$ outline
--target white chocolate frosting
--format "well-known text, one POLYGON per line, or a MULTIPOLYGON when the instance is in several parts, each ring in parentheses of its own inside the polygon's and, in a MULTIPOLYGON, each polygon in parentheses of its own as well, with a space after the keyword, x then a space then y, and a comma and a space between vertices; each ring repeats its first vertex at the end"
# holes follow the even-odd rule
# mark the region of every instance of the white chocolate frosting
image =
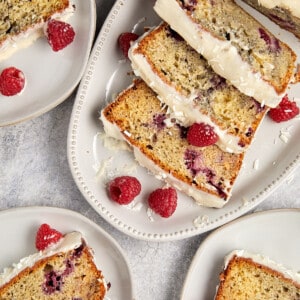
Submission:
MULTIPOLYGON (((29 47, 33 43, 39 38, 44 35, 44 29, 46 22, 41 22, 36 24, 25 32, 18 34, 19 35, 9 37, 4 41, 0 45, 0 61, 4 60, 8 58, 17 51, 24 48, 29 47)), ((70 0, 68 7, 62 12, 53 15, 52 18, 61 20, 66 21, 74 12, 74 6, 70 0)))
POLYGON ((49 257, 58 253, 65 252, 78 248, 82 243, 82 237, 81 233, 77 232, 73 232, 68 234, 67 234, 61 239, 56 243, 51 245, 44 250, 23 258, 17 263, 12 266, 12 267, 4 269, 3 273, 0 276, 0 286, 1 286, 8 282, 20 272, 28 267, 32 267, 36 262, 44 258, 49 257))
MULTIPOLYGON (((186 183, 179 180, 170 174, 164 171, 151 160, 142 153, 138 148, 131 145, 135 158, 140 165, 146 168, 152 172, 160 180, 162 180, 168 183, 177 189, 192 197, 198 204, 210 207, 214 207, 219 208, 223 207, 227 202, 227 201, 214 195, 209 194, 197 189, 190 185, 186 183)), ((101 121, 103 122, 104 130, 107 136, 112 137, 116 139, 123 140, 127 141, 121 132, 118 126, 108 121, 105 117, 102 110, 101 115, 101 121)), ((211 186, 207 186, 208 190, 213 188, 211 186)), ((226 187, 230 187, 229 181, 226 187)), ((231 197, 229 193, 228 198, 231 197)))
POLYGON ((292 15, 296 16, 296 17, 300 18, 300 4, 299 0, 258 0, 258 3, 263 6, 269 9, 271 9, 277 6, 277 7, 281 7, 290 11, 292 15))
POLYGON ((236 48, 232 45, 230 41, 224 41, 216 38, 208 32, 200 29, 182 9, 176 0, 157 0, 154 6, 154 9, 162 19, 163 19, 191 45, 194 49, 205 57, 215 72, 228 80, 237 88, 246 95, 253 97, 259 102, 270 107, 276 107, 279 103, 284 95, 284 93, 278 95, 273 86, 263 79, 260 73, 254 73, 250 65, 241 59, 236 48))
POLYGON ((197 98, 197 93, 193 94, 193 93, 188 97, 186 97, 177 92, 175 88, 167 84, 155 73, 145 57, 141 54, 134 53, 134 51, 138 46, 138 41, 133 44, 128 53, 134 71, 136 76, 140 76, 159 96, 158 98, 164 103, 167 104, 174 113, 175 117, 185 126, 189 126, 196 122, 203 122, 212 126, 219 137, 217 144, 223 151, 233 153, 241 153, 245 151, 247 147, 243 147, 239 146, 239 138, 228 133, 215 124, 208 116, 201 113, 199 109, 195 108, 192 108, 193 99, 197 98))
POLYGON ((300 273, 290 270, 283 266, 283 265, 276 262, 267 257, 260 254, 256 254, 249 252, 245 250, 234 250, 225 257, 224 264, 224 269, 227 269, 226 268, 233 256, 243 257, 252 259, 254 262, 263 265, 279 272, 285 277, 291 279, 296 282, 300 284, 300 273))

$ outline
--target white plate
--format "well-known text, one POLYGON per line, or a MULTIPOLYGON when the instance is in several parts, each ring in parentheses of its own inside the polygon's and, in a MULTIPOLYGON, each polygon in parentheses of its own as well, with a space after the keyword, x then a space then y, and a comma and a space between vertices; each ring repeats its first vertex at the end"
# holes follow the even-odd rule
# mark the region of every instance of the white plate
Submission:
MULTIPOLYGON (((129 61, 125 62, 117 46, 117 38, 121 32, 134 30, 139 33, 143 32, 143 26, 152 26, 158 24, 159 20, 155 15, 152 8, 154 1, 122 1, 116 2, 105 23, 97 39, 88 64, 86 72, 78 90, 71 118, 68 139, 68 159, 73 176, 79 188, 86 199, 102 217, 123 232, 136 238, 148 240, 170 240, 181 239, 208 231, 236 218, 252 209, 261 202, 284 181, 299 164, 300 160, 300 124, 299 119, 280 124, 271 121, 267 118, 263 123, 251 148, 247 153, 244 166, 234 188, 232 199, 223 209, 216 209, 200 207, 190 198, 180 193, 178 207, 174 215, 166 220, 157 216, 153 216, 153 220, 147 216, 147 206, 145 202, 148 192, 162 184, 141 167, 137 167, 137 171, 130 173, 130 169, 134 163, 133 154, 126 151, 115 152, 104 147, 99 134, 102 130, 102 123, 98 120, 100 109, 117 93, 127 86, 131 81, 129 61), (144 204, 139 211, 122 207, 110 201, 107 196, 105 185, 111 177, 122 174, 132 174, 140 179, 143 187, 142 193, 137 200, 144 204), (286 129, 287 143, 283 142, 279 137, 281 129, 286 129), (104 176, 96 176, 101 166, 105 169, 104 176), (193 222, 197 217, 199 221, 196 227, 193 222), (254 164, 259 169, 253 168, 254 164)), ((300 55, 300 43, 292 35, 284 34, 286 39, 300 55)), ((300 85, 296 85, 290 91, 291 96, 296 95, 300 96, 300 85)), ((273 26, 274 30, 283 32, 273 26)), ((272 25, 265 20, 268 26, 272 25)))
POLYGON ((239 219, 218 229, 205 240, 197 251, 187 274, 181 296, 181 300, 201 300, 214 299, 214 297, 219 280, 219 274, 222 270, 223 266, 224 257, 233 250, 240 249, 244 249, 254 253, 258 253, 266 256, 292 270, 300 271, 299 248, 300 250, 300 238, 298 233, 300 224, 300 209, 282 209, 256 213, 239 219))
POLYGON ((107 281, 111 283, 111 287, 107 294, 108 299, 121 299, 126 300, 134 298, 133 293, 133 287, 131 273, 123 251, 113 238, 97 225, 85 217, 75 212, 65 209, 46 207, 28 207, 24 208, 11 209, 0 212, 0 233, 1 245, 0 270, 17 262, 22 258, 36 252, 35 245, 35 236, 37 228, 44 222, 63 233, 74 231, 80 231, 94 251, 96 264, 102 271, 107 281))
POLYGON ((30 47, 20 50, 7 59, 0 62, 0 70, 10 66, 15 66, 24 72, 26 79, 26 85, 22 93, 16 96, 8 97, 0 95, 0 126, 5 126, 36 117, 50 110, 65 100, 70 95, 77 85, 82 76, 88 60, 95 32, 96 24, 96 9, 94 0, 74 0, 73 2, 76 6, 76 12, 66 21, 73 26, 76 35, 73 43, 64 49, 54 53, 44 37, 40 38, 34 43, 30 47))

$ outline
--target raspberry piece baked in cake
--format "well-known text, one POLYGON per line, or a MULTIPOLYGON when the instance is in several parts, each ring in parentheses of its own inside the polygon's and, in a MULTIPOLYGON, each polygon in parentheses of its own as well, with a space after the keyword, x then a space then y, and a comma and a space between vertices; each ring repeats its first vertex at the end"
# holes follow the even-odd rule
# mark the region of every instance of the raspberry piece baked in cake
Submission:
POLYGON ((287 1, 285 0, 280 1, 268 0, 242 0, 262 13, 281 27, 291 32, 300 39, 300 5, 298 1, 294 0, 287 1))
POLYGON ((216 145, 205 147, 197 147, 189 144, 186 137, 188 128, 182 126, 175 122, 167 107, 159 101, 154 91, 143 80, 137 80, 128 88, 119 94, 115 101, 104 108, 101 112, 101 118, 107 136, 127 141, 132 147, 135 157, 138 162, 167 183, 195 199, 199 204, 214 207, 222 207, 230 198, 233 185, 241 168, 244 154, 236 154, 224 152, 216 145))
POLYGON ((237 153, 245 151, 250 144, 259 125, 263 119, 268 108, 264 107, 253 98, 245 95, 227 81, 214 72, 205 59, 189 45, 174 31, 165 23, 164 23, 142 36, 130 49, 129 56, 135 74, 141 77, 159 96, 160 100, 168 105, 174 112, 176 116, 186 127, 196 122, 203 122, 212 126, 219 138, 216 144, 224 151, 237 153))
POLYGON ((104 299, 107 288, 102 272, 96 268, 92 251, 79 232, 72 232, 63 236, 53 229, 46 227, 48 224, 43 224, 38 232, 36 244, 38 248, 43 250, 22 259, 11 268, 6 268, 0 276, 0 299, 11 299, 18 300, 33 299, 40 299, 59 300, 68 299, 99 300, 104 299), (47 246, 44 241, 51 242, 47 246), (44 239, 40 236, 44 234, 44 239))
POLYGON ((218 288, 215 300, 228 300, 237 299, 241 300, 254 299, 266 300, 275 299, 300 299, 300 277, 299 273, 294 272, 262 255, 256 254, 243 250, 235 250, 228 255, 225 259, 225 266, 224 270, 220 275, 220 284, 218 288))
POLYGON ((70 0, 44 0, 36 1, 14 0, 9 1, 0 1, 0 61, 8 57, 18 49, 28 46, 38 38, 43 35, 43 28, 46 22, 51 18, 55 18, 65 20, 73 13, 75 8, 70 0))
POLYGON ((296 56, 289 46, 279 40, 256 20, 232 0, 216 0, 212 1, 200 0, 157 0, 154 7, 155 11, 198 52, 204 56, 215 72, 228 80, 243 93, 270 107, 276 107, 284 95, 289 83, 293 79, 296 56))

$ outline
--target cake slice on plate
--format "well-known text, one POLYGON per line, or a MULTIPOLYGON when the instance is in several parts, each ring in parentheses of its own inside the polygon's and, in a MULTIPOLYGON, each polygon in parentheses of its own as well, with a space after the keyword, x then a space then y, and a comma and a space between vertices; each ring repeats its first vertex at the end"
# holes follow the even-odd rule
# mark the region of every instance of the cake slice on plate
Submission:
POLYGON ((81 233, 77 232, 72 232, 62 236, 55 230, 49 227, 45 229, 48 224, 44 224, 40 227, 47 231, 47 235, 44 235, 42 242, 53 240, 58 237, 55 242, 51 242, 48 246, 36 253, 22 259, 10 268, 6 268, 0 276, 0 299, 12 299, 16 300, 35 299, 44 299, 55 300, 72 299, 99 300, 104 299, 107 288, 102 272, 97 269, 91 249, 83 238, 81 233))
POLYGON ((296 0, 286 1, 262 0, 242 0, 253 7, 273 21, 277 24, 284 29, 293 33, 296 37, 300 38, 300 4, 296 0))
POLYGON ((148 169, 160 179, 166 182, 195 199, 201 205, 213 207, 222 207, 230 198, 233 186, 242 165, 244 153, 236 154, 225 152, 215 145, 204 147, 192 146, 187 139, 187 128, 177 123, 172 113, 165 104, 161 103, 154 91, 141 79, 135 81, 132 85, 118 95, 115 101, 106 106, 101 112, 101 117, 106 135, 119 139, 124 140, 131 145, 136 159, 140 164, 148 169))
POLYGON ((204 122, 213 127, 215 132, 219 137, 217 144, 223 151, 238 153, 245 151, 253 140, 256 130, 263 119, 268 108, 266 106, 262 107, 253 97, 246 96, 227 81, 214 72, 205 59, 189 45, 174 31, 165 22, 144 35, 133 44, 129 51, 129 57, 136 75, 140 76, 159 96, 160 100, 168 105, 174 112, 176 116, 186 127, 196 122, 204 122))
POLYGON ((300 299, 300 274, 288 269, 265 256, 248 252, 244 250, 233 250, 225 259, 225 266, 224 270, 220 275, 220 284, 217 290, 215 300, 230 300, 237 299, 241 300, 252 299, 268 300, 275 299, 281 299, 292 300, 300 299))
POLYGON ((44 27, 48 20, 51 18, 59 19, 65 21, 69 16, 73 14, 75 7, 70 0, 42 0, 38 1, 16 0, 10 1, 0 1, 0 61, 7 58, 17 50, 28 46, 44 34, 44 27))
POLYGON ((205 57, 216 73, 227 79, 243 93, 254 98, 261 103, 270 107, 276 107, 286 92, 288 86, 294 75, 296 55, 288 46, 277 38, 232 0, 215 0, 211 1, 201 0, 157 0, 153 8, 163 20, 170 24, 171 28, 183 37, 194 49, 205 57))

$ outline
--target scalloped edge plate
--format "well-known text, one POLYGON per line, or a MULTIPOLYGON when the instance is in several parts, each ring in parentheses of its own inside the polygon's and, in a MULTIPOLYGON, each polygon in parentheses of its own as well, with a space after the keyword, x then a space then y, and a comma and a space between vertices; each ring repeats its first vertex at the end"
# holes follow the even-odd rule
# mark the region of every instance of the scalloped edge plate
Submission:
MULTIPOLYGON (((258 131, 255 139, 246 155, 244 165, 234 187, 232 198, 226 206, 220 209, 207 208, 198 206, 191 198, 179 193, 179 198, 177 210, 170 218, 164 219, 154 215, 150 215, 145 201, 149 192, 163 184, 144 169, 136 165, 132 153, 125 151, 115 151, 103 145, 102 132, 102 125, 99 119, 99 112, 115 95, 130 84, 132 80, 132 74, 129 62, 124 60, 117 44, 118 35, 125 31, 143 32, 145 27, 157 25, 160 21, 152 9, 154 1, 138 1, 120 0, 115 3, 102 28, 96 41, 86 70, 77 93, 70 122, 68 136, 68 160, 72 174, 77 185, 85 198, 98 213, 106 220, 121 231, 138 239, 158 241, 176 240, 185 238, 206 232, 226 223, 248 212, 264 200, 269 195, 285 180, 290 176, 300 163, 300 139, 300 123, 298 118, 282 124, 278 124, 266 118, 258 131), (107 182, 115 176, 132 174, 141 180, 142 186, 142 193, 133 204, 128 207, 122 207, 108 199, 106 188, 107 182)), ((300 44, 292 35, 284 32, 266 19, 260 17, 262 22, 268 27, 282 36, 284 34, 285 40, 295 48, 296 52, 300 54, 300 44)), ((289 92, 291 97, 300 94, 300 85, 295 85, 289 92)))

